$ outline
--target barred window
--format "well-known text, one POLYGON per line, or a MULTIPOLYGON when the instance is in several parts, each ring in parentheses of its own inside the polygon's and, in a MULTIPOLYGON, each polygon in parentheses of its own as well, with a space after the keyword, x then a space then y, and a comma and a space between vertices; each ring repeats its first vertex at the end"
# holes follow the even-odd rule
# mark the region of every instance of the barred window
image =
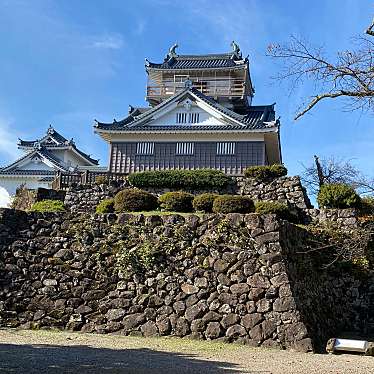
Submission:
POLYGON ((188 122, 192 124, 198 123, 199 121, 199 113, 189 113, 189 120, 188 122))
POLYGON ((235 153, 235 147, 236 143, 234 142, 221 142, 217 143, 217 155, 234 155, 235 153))
POLYGON ((194 143, 186 142, 182 142, 184 143, 177 143, 176 146, 176 154, 179 155, 193 155, 194 153, 194 143))
POLYGON ((189 123, 190 124, 194 124, 199 122, 199 113, 177 113, 176 116, 176 123, 179 124, 189 123))
POLYGON ((187 122, 187 113, 177 113, 176 122, 178 124, 188 123, 187 122))
POLYGON ((154 143, 152 142, 139 142, 141 143, 137 143, 137 147, 136 152, 138 155, 153 155, 154 151, 154 143))

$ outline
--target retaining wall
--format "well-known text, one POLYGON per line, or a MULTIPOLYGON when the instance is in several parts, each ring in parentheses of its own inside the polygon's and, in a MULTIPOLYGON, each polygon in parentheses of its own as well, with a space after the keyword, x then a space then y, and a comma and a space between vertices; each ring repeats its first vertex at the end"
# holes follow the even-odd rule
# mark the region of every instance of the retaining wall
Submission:
POLYGON ((25 213, 4 208, 0 213, 0 327, 57 328, 100 333, 113 333, 150 336, 167 335, 247 343, 245 344, 291 348, 306 351, 321 347, 328 338, 348 329, 363 335, 371 322, 374 297, 373 281, 356 279, 352 274, 322 271, 309 255, 304 254, 307 233, 300 228, 279 220, 273 215, 241 214, 194 216, 183 217, 178 215, 144 217, 128 214, 86 215, 25 213))

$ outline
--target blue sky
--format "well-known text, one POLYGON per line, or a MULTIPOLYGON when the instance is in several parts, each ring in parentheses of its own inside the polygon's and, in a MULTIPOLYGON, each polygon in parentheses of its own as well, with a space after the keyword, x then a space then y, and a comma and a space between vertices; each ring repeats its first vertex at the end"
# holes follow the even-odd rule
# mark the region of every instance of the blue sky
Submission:
POLYGON ((100 159, 102 164, 106 165, 108 152, 107 144, 93 133, 92 123, 95 118, 101 121, 119 120, 126 116, 129 104, 144 106, 146 77, 144 66, 145 57, 154 62, 162 61, 170 45, 177 41, 180 46, 177 52, 188 54, 223 52, 229 51, 231 39, 237 40, 244 54, 249 54, 252 78, 256 91, 254 105, 276 103, 276 109, 282 123, 281 135, 284 162, 289 169, 290 174, 298 174, 302 169, 301 163, 310 163, 314 154, 326 157, 331 155, 351 159, 367 174, 374 175, 372 159, 374 151, 374 136, 373 115, 357 112, 344 112, 343 101, 331 101, 320 104, 311 114, 294 123, 293 117, 302 97, 309 93, 307 86, 300 87, 290 95, 286 86, 281 86, 270 78, 277 73, 279 67, 266 54, 266 48, 270 43, 286 41, 291 34, 301 36, 317 45, 324 45, 329 54, 349 47, 352 36, 362 33, 369 23, 374 11, 373 2, 364 0, 317 0, 313 1, 269 0, 246 1, 196 0, 187 2, 163 0, 146 1, 94 0, 66 1, 50 0, 0 0, 0 165, 4 165, 20 155, 15 145, 18 137, 29 139, 40 137, 50 123, 67 137, 73 137, 82 149, 100 159))

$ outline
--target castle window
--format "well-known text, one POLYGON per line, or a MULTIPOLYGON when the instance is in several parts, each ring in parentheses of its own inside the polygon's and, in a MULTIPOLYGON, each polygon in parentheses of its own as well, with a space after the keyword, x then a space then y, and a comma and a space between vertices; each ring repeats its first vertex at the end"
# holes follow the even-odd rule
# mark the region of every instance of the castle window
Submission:
POLYGON ((219 142, 218 144, 217 142, 217 147, 216 152, 217 150, 217 155, 234 155, 235 153, 235 147, 236 143, 234 142, 219 142))
POLYGON ((187 113, 177 113, 176 122, 178 124, 188 123, 187 122, 187 113))
POLYGON ((194 124, 199 122, 199 113, 187 113, 183 112, 181 113, 177 113, 176 116, 176 123, 179 124, 186 124, 184 123, 194 124))
POLYGON ((194 153, 194 143, 190 142, 185 142, 181 143, 177 143, 176 146, 176 155, 193 155, 194 153))
POLYGON ((192 124, 200 122, 199 121, 199 113, 189 113, 189 123, 193 123, 192 124))
POLYGON ((152 142, 139 142, 141 143, 137 143, 137 147, 136 152, 138 155, 153 155, 154 153, 154 143, 152 142))

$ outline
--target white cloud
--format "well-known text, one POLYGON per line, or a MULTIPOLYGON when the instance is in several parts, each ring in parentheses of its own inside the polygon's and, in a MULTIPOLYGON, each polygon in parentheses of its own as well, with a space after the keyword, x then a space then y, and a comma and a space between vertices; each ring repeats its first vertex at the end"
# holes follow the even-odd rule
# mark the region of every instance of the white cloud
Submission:
POLYGON ((17 135, 11 127, 11 121, 5 120, 0 117, 0 167, 5 166, 5 163, 10 162, 19 157, 20 153, 17 147, 17 135))
POLYGON ((120 49, 123 47, 124 43, 123 37, 119 34, 108 34, 96 38, 96 40, 92 43, 92 47, 96 48, 105 49, 112 49, 117 50, 115 49, 120 49))
POLYGON ((2 187, 0 187, 0 208, 9 207, 10 203, 11 203, 11 199, 7 191, 2 187))
POLYGON ((140 20, 136 23, 135 30, 135 35, 139 36, 143 34, 145 30, 146 26, 146 21, 144 20, 140 20))

